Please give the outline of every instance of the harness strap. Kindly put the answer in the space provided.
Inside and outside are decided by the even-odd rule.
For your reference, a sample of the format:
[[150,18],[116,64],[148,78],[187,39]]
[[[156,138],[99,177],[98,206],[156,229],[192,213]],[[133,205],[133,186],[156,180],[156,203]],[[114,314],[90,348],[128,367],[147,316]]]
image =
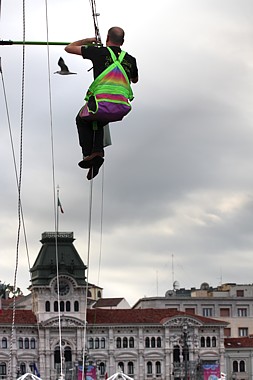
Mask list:
[[[99,93],[100,91],[104,92],[104,88],[102,91],[101,88],[98,92],[98,86],[102,79],[111,71],[114,66],[118,67],[125,79],[128,84],[128,94],[124,94],[126,93],[124,92],[121,94],[124,95],[131,101],[133,100],[133,95],[129,79],[124,68],[121,64],[122,61],[126,53],[127,52],[121,51],[121,52],[118,58],[117,60],[117,58],[113,51],[108,46],[107,48],[113,61],[113,63],[102,72],[97,77],[92,83],[89,88],[86,95],[85,100],[88,101],[91,95],[94,95],[94,93]],[[106,91],[110,90],[107,87]]]

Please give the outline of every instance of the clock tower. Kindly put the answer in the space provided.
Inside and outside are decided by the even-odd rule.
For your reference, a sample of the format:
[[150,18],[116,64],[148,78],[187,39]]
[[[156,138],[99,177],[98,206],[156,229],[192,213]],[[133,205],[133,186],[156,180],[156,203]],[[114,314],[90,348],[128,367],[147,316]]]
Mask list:
[[72,232],[58,232],[57,237],[55,232],[43,232],[41,241],[42,246],[31,270],[31,289],[33,297],[33,310],[37,317],[38,322],[44,322],[52,318],[56,318],[59,314],[59,310],[62,317],[69,317],[84,320],[85,314],[85,302],[86,280],[85,272],[87,268],[84,264],[73,244],[74,239]]

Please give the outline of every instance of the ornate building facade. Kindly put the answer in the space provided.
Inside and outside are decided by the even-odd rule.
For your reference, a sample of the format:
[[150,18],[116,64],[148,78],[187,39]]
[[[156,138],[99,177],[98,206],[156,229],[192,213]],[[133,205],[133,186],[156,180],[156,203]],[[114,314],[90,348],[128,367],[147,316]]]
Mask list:
[[[4,307],[0,316],[0,379],[14,379],[27,372],[31,371],[45,380],[58,379],[60,374],[64,374],[66,380],[77,379],[83,361],[86,372],[89,365],[95,367],[97,379],[104,379],[121,370],[134,379],[145,380],[157,378],[162,380],[193,379],[203,378],[203,365],[217,365],[222,372],[226,371],[224,336],[224,330],[227,326],[227,322],[175,310],[165,309],[113,309],[89,308],[94,302],[89,303],[86,299],[86,267],[73,244],[73,233],[57,233],[57,255],[56,251],[56,237],[54,233],[44,233],[41,240],[42,246],[31,270],[31,292],[29,296],[17,298],[13,309],[13,304]],[[102,289],[93,287],[93,294],[95,288],[102,296]]]

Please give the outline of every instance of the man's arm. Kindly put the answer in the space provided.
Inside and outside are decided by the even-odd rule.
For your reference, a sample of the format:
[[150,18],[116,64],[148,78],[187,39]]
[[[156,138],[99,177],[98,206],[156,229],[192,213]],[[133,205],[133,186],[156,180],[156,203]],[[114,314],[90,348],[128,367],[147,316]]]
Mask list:
[[96,43],[96,38],[94,37],[90,38],[88,38],[76,41],[71,43],[65,47],[65,51],[69,53],[74,54],[81,55],[81,49],[83,45],[88,45]]

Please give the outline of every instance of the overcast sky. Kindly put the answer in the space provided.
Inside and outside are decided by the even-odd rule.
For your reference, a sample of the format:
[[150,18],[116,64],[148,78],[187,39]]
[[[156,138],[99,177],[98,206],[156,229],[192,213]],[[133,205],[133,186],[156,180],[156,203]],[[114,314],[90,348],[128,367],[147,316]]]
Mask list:
[[[253,49],[253,0],[162,0],[151,2],[130,0],[122,6],[115,0],[96,0],[100,33],[105,43],[107,28],[117,25],[123,27],[126,33],[124,49],[137,58],[139,70],[139,82],[132,87],[135,95],[132,112],[121,122],[111,124],[112,146],[107,148],[104,169],[102,237],[102,259],[99,271],[99,260],[101,229],[102,169],[93,182],[93,201],[89,281],[104,288],[104,297],[125,297],[132,306],[142,296],[163,296],[176,279],[184,288],[197,287],[204,281],[215,287],[222,282],[252,283],[253,241]],[[49,87],[51,83],[55,178],[55,184],[60,186],[60,197],[64,212],[60,217],[60,231],[74,231],[76,247],[85,264],[87,260],[90,182],[86,180],[86,172],[76,165],[81,158],[74,119],[82,103],[87,87],[92,82],[91,61],[85,61],[79,56],[68,55],[62,46],[49,48],[50,74],[47,65],[47,48],[42,46],[28,46],[25,50],[25,70],[22,199],[31,265],[33,264],[41,246],[41,232],[55,230],[53,195]],[[9,134],[7,112],[1,83],[0,98],[0,220],[1,254],[0,281],[13,284],[18,221],[17,214],[17,189]],[[72,41],[95,35],[89,0],[50,0],[48,6],[49,41]],[[1,61],[16,155],[19,162],[22,55],[22,46],[0,46]],[[0,35],[3,40],[23,40],[22,3],[17,0],[3,0],[1,12]],[[25,26],[26,40],[47,41],[45,0],[27,0]],[[24,241],[21,237],[17,285],[25,292],[30,280]],[[77,75],[66,76],[54,75],[60,55]]]

